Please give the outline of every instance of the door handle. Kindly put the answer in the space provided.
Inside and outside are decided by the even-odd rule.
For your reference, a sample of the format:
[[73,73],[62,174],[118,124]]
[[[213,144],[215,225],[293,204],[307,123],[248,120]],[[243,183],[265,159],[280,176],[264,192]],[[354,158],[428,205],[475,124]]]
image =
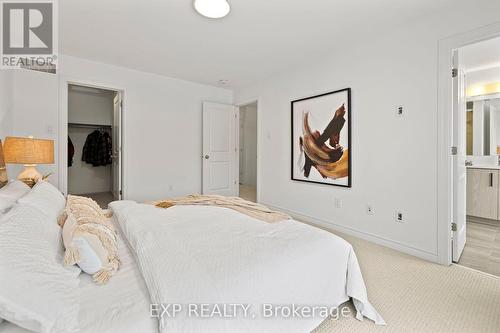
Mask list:
[[490,187],[493,187],[493,173],[491,173],[489,174],[490,178],[489,176],[490,183]]
[[210,157],[209,155],[205,155],[204,158],[208,160]]

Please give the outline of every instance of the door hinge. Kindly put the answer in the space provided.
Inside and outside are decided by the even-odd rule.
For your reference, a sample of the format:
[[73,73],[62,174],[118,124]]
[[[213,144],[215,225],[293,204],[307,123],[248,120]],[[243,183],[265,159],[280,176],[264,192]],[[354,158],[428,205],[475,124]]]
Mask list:
[[119,192],[120,196],[121,195],[123,194],[121,189]]
[[452,68],[452,78],[454,78],[458,76],[458,69],[456,68]]
[[457,147],[456,146],[452,146],[451,149],[451,155],[457,155],[458,151]]
[[457,231],[457,224],[455,223],[451,223],[451,230],[453,231]]

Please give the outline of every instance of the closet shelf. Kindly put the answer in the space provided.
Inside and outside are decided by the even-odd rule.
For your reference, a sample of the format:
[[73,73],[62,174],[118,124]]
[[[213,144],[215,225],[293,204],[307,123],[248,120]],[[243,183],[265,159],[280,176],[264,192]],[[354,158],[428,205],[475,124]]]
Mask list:
[[113,127],[110,125],[105,125],[93,124],[75,123],[68,123],[68,127],[75,128],[81,128],[100,129],[110,129]]

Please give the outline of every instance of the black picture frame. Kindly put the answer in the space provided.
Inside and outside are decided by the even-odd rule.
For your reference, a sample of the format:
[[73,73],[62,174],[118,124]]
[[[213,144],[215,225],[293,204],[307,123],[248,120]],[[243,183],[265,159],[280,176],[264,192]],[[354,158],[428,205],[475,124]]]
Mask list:
[[[343,89],[337,90],[291,101],[291,181],[297,181],[318,184],[335,186],[347,188],[352,188],[352,127],[351,123],[352,115],[351,117],[352,111],[351,88],[345,88]],[[347,93],[347,108],[346,113],[347,117],[345,125],[348,131],[347,138],[348,159],[347,163],[348,167],[347,180],[347,184],[338,184],[330,182],[325,182],[307,179],[301,179],[294,177],[295,169],[297,166],[295,152],[296,145],[300,145],[298,138],[301,135],[296,135],[295,131],[296,131],[294,124],[294,105],[299,102],[326,97],[329,95],[339,94],[340,93]],[[336,108],[337,106],[332,105],[332,108]],[[313,170],[312,172],[317,172]]]

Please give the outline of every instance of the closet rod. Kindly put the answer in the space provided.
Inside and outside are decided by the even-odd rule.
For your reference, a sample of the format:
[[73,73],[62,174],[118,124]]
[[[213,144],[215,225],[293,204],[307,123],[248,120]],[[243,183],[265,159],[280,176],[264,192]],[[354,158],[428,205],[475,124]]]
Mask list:
[[110,129],[113,127],[110,125],[104,125],[92,124],[74,123],[68,123],[68,127],[77,128],[81,128],[100,129]]

